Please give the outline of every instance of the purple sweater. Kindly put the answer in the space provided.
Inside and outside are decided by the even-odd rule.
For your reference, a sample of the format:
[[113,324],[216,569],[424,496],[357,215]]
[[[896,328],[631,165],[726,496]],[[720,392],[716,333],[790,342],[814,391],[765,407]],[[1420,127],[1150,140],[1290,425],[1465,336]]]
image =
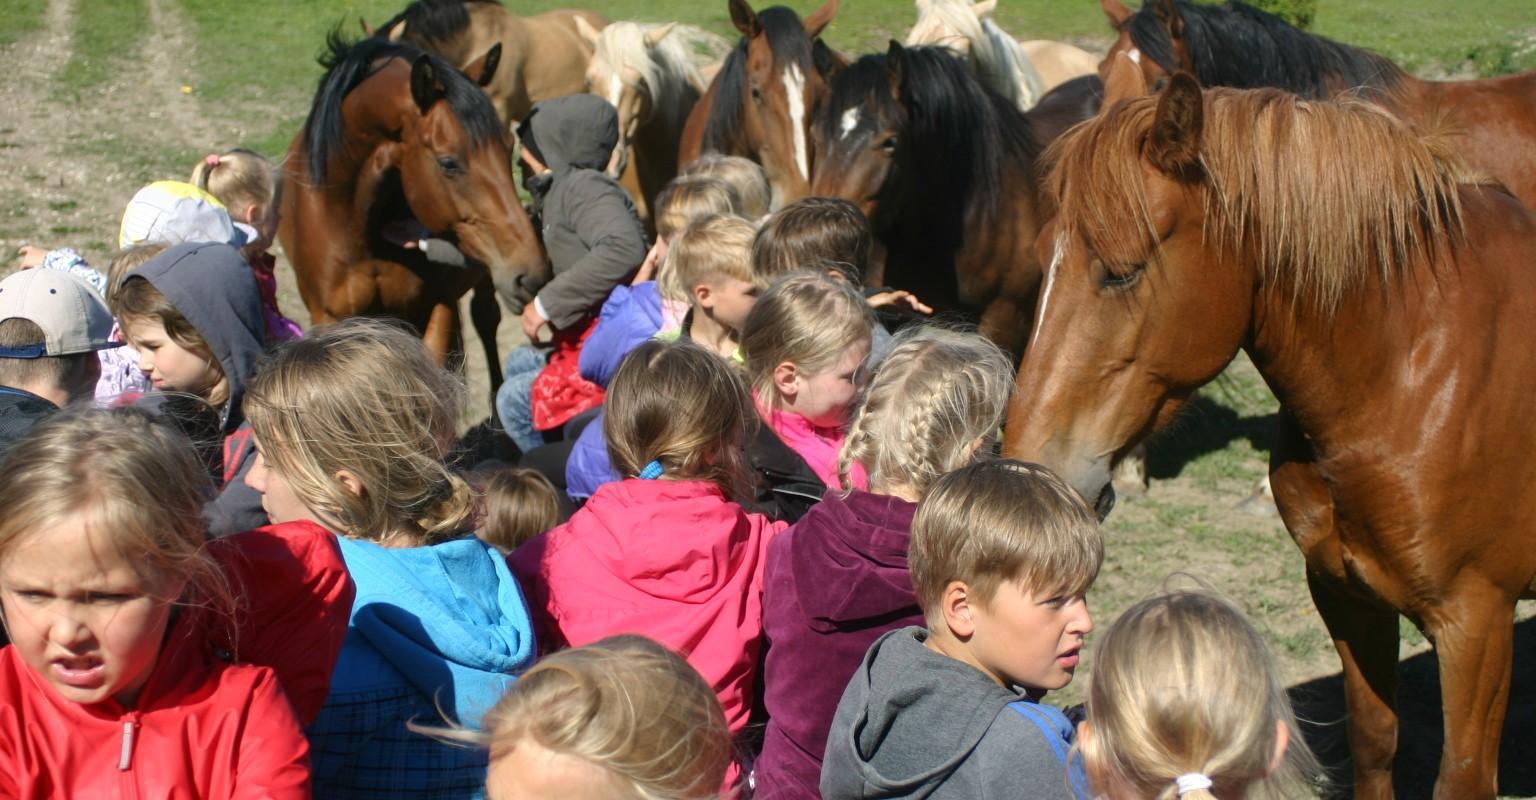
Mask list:
[[871,643],[888,631],[925,623],[914,597],[907,566],[908,533],[917,505],[894,497],[853,490],[847,497],[831,490],[798,523],[776,539],[769,548],[764,587],[764,632],[769,642],[765,670],[764,704],[770,716],[761,757],[756,763],[756,800],[818,800],[822,759],[834,714],[849,679],[854,675]]

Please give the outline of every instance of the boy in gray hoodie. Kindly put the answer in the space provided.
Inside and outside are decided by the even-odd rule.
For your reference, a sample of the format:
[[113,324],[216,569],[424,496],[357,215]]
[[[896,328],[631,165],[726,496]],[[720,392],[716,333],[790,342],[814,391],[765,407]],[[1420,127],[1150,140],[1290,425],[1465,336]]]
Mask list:
[[876,798],[922,798],[968,800],[999,798],[1087,798],[1089,793],[1080,760],[1070,756],[1074,727],[1060,711],[1035,700],[1070,683],[1091,619],[1084,598],[1102,562],[1103,543],[1096,519],[1074,490],[1041,466],[1006,459],[981,462],[939,479],[923,497],[912,524],[908,561],[916,596],[927,625],[895,630],[875,641],[843,695],[830,731],[820,785],[825,800]]

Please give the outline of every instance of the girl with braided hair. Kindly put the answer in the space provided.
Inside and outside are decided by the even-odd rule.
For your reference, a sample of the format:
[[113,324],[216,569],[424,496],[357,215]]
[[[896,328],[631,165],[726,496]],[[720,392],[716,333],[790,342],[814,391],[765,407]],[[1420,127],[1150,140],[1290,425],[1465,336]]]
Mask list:
[[[909,577],[906,557],[910,527],[918,500],[936,478],[990,454],[1013,388],[1013,366],[998,347],[977,334],[927,326],[903,330],[865,389],[836,464],[844,492],[831,492],[769,547],[764,593],[764,632],[770,643],[766,661],[764,701],[770,717],[756,773],[757,798],[817,798],[822,756],[838,700],[871,643],[887,631],[924,622]],[[868,473],[868,492],[854,488],[854,471]]]

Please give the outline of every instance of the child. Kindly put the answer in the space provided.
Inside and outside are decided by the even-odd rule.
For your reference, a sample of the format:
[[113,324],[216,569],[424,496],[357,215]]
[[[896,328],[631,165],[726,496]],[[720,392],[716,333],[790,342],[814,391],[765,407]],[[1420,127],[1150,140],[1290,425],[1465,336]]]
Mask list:
[[510,553],[526,541],[554,527],[560,521],[561,508],[555,489],[543,475],[534,470],[511,467],[504,467],[490,472],[484,480],[484,517],[477,535],[504,555]]
[[443,463],[453,446],[464,390],[460,380],[434,362],[419,338],[397,325],[360,317],[327,326],[278,347],[251,383],[245,402],[259,456],[247,479],[274,522],[312,520],[338,535],[342,557],[356,584],[356,597],[325,705],[309,730],[317,797],[377,797],[407,794],[448,798],[473,796],[485,782],[485,754],[456,748],[406,730],[408,721],[437,718],[440,708],[471,729],[533,659],[531,629],[522,595],[499,552],[469,535],[476,507],[472,490]]
[[731,156],[714,153],[705,155],[684,167],[680,174],[684,176],[708,176],[721,179],[731,186],[740,200],[740,214],[750,221],[759,221],[771,211],[771,189],[765,172],[760,164],[740,156]]
[[578,375],[579,352],[602,304],[614,287],[634,273],[646,254],[644,229],[626,192],[604,171],[617,140],[617,111],[604,100],[586,93],[551,99],[535,105],[519,127],[520,153],[535,211],[555,276],[522,311],[522,330],[531,343],[546,324],[554,333],[554,353],[550,355],[529,345],[512,351],[504,369],[505,380],[496,397],[497,414],[510,438],[524,453],[543,443],[541,432],[555,429],[573,416],[602,403],[602,390]]
[[1316,796],[1318,764],[1300,734],[1286,694],[1261,637],[1238,609],[1222,599],[1200,592],[1176,592],[1141,601],[1118,618],[1100,642],[1088,694],[1089,721],[1081,726],[1080,747],[1089,777],[1100,796],[1115,800],[1224,798]]
[[246,264],[233,247],[223,244],[190,242],[173,246],[133,269],[111,291],[110,306],[130,345],[140,354],[140,368],[156,390],[185,393],[201,399],[218,411],[217,432],[223,440],[222,456],[218,461],[221,492],[208,510],[209,534],[217,537],[267,524],[259,499],[241,480],[254,459],[241,405],[247,383],[263,350],[264,332],[258,286]]
[[283,315],[278,308],[274,256],[270,253],[280,222],[280,174],[271,161],[256,152],[242,148],[234,148],[222,154],[209,154],[193,168],[190,183],[214,197],[223,205],[233,219],[248,225],[255,235],[241,247],[241,253],[249,265],[261,291],[264,324],[269,341],[276,342],[296,338],[303,333],[298,325]]
[[230,585],[206,549],[199,511],[211,487],[186,438],[144,411],[132,408],[105,410],[86,407],[66,412],[38,426],[0,470],[0,607],[13,644],[0,651],[0,794],[9,798],[157,796],[213,798],[260,797],[309,798],[307,747],[295,715],[270,668],[225,663],[209,649],[197,623],[203,609],[227,618],[235,606]]
[[[712,214],[729,214],[741,216],[742,203],[734,188],[719,178],[701,175],[675,177],[657,196],[656,239],[635,278],[636,283],[655,279],[664,296],[686,309],[686,293],[662,272],[670,246],[693,219]],[[680,311],[675,321],[680,321]]]
[[[748,256],[754,231],[750,223],[736,216],[710,215],[697,219],[685,229],[668,255],[669,268],[675,271],[680,285],[685,287],[691,302],[681,329],[670,334],[658,333],[657,339],[687,338],[725,359],[740,362],[738,335],[763,283],[754,273]],[[589,498],[602,484],[621,479],[608,460],[602,425],[594,423],[582,430],[566,464],[563,475],[567,493],[574,498]]]
[[785,527],[738,505],[748,473],[741,450],[755,420],[746,388],[729,363],[694,343],[644,343],[627,357],[610,387],[604,428],[613,466],[627,479],[603,485],[566,523],[520,547],[508,560],[528,592],[545,652],[569,645],[579,647],[620,632],[638,632],[682,652],[716,691],[733,734],[744,728],[751,709],[760,638],[762,572],[767,545]]
[[[746,373],[753,388],[757,408],[765,423],[750,447],[753,465],[762,479],[757,502],[772,518],[795,522],[831,488],[841,488],[837,464],[855,391],[854,375],[869,356],[873,318],[868,306],[849,283],[820,272],[799,272],[778,280],[757,300],[747,318],[741,341]],[[855,464],[850,473],[851,485],[860,489],[866,486],[863,468]]]
[[678,654],[642,636],[620,635],[549,655],[526,673],[487,716],[485,733],[475,738],[491,750],[487,789],[489,798],[585,798],[608,797],[663,798],[670,800],[718,800],[731,760],[731,743],[723,714],[708,684]]
[[913,587],[927,625],[890,631],[872,645],[839,702],[829,736],[820,787],[826,800],[875,797],[994,798],[1017,796],[1024,786],[1037,798],[1087,798],[1080,762],[1068,760],[1073,728],[1061,712],[1030,699],[1069,684],[1092,621],[1083,598],[1102,562],[1102,539],[1095,517],[1074,490],[1040,466],[997,459],[964,467],[937,480],[922,498],[912,524],[908,559]]
[[[989,457],[1013,388],[1013,366],[998,347],[979,335],[921,326],[897,334],[896,344],[867,387],[838,461],[845,492],[830,492],[770,547],[764,587],[764,631],[769,642],[763,699],[769,715],[763,750],[755,765],[756,796],[776,800],[818,800],[821,763],[838,698],[872,642],[890,630],[924,623],[908,575],[906,555],[917,501],[933,480],[978,458]],[[849,486],[849,469],[857,462],[869,473],[870,491],[860,491]]]

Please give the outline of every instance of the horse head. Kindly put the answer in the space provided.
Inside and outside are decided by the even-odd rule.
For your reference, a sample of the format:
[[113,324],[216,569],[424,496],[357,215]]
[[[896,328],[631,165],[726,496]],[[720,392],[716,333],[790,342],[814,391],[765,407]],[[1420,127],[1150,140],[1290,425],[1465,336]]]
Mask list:
[[574,20],[579,35],[595,49],[586,73],[587,91],[606,99],[618,111],[619,139],[607,172],[614,176],[620,176],[626,168],[632,143],[640,127],[650,122],[656,113],[661,87],[654,85],[659,81],[657,50],[675,27],[676,22],[651,27],[632,22],[614,22],[599,30],[579,15]]
[[1195,72],[1194,62],[1185,37],[1185,20],[1177,0],[1149,0],[1140,12],[1133,12],[1118,0],[1101,0],[1101,7],[1118,35],[1099,67],[1100,77],[1107,80],[1117,56],[1124,54],[1139,68],[1148,87],[1159,88],[1177,71]]
[[843,71],[834,80],[826,101],[819,110],[813,132],[816,169],[811,189],[814,195],[841,198],[857,204],[876,230],[886,227],[880,211],[888,211],[895,203],[903,165],[910,161],[911,151],[907,135],[908,115],[900,100],[905,75],[905,48],[893,40],[885,56],[865,56]]

